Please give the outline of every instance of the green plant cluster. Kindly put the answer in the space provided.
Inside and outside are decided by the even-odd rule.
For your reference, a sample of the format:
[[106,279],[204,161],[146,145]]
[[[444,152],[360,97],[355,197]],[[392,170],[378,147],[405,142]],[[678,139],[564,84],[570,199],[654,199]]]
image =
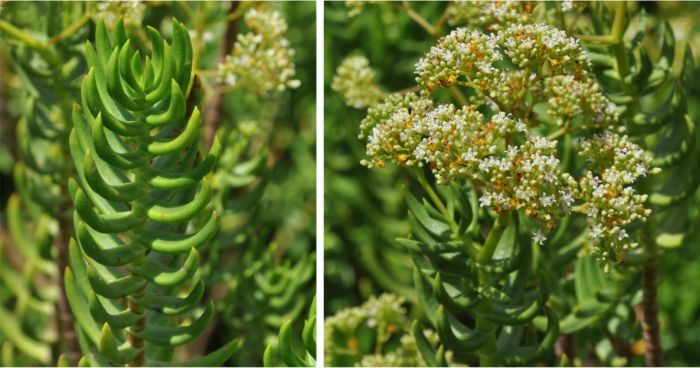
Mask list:
[[[313,28],[296,29],[314,17],[314,4],[240,3],[99,3],[39,2],[23,4],[3,4],[0,13],[0,50],[2,143],[3,219],[0,235],[2,247],[2,327],[0,338],[3,365],[262,365],[266,344],[277,338],[281,327],[313,306],[314,258],[314,179],[314,79]],[[230,88],[217,78],[216,68],[241,41],[235,35],[258,30],[243,19],[251,11],[261,18],[292,24],[283,42],[293,55],[296,91],[262,92],[244,87]],[[296,328],[284,334],[287,340],[303,335]],[[303,366],[314,362],[302,354]],[[10,174],[15,185],[3,185]]]
[[[672,262],[690,273],[696,263],[679,261],[679,253],[694,246],[696,217],[696,188],[696,98],[692,78],[695,73],[693,54],[663,17],[634,4],[585,3],[566,8],[563,3],[522,3],[512,17],[491,17],[500,10],[510,12],[510,4],[497,2],[468,7],[482,16],[453,19],[462,3],[446,4],[367,4],[359,12],[339,4],[327,8],[327,43],[340,46],[327,48],[326,87],[329,94],[333,75],[346,57],[366,56],[380,89],[404,93],[421,89],[412,85],[415,67],[426,54],[441,55],[432,46],[447,44],[437,40],[458,26],[490,34],[517,24],[550,24],[577,38],[591,64],[597,89],[613,103],[622,129],[611,125],[608,129],[622,131],[651,156],[651,171],[634,189],[648,196],[649,220],[628,229],[641,245],[605,269],[595,261],[590,229],[586,230],[586,209],[575,207],[545,239],[533,238],[535,231],[529,211],[494,211],[480,203],[486,183],[469,177],[440,185],[428,171],[419,167],[405,169],[399,156],[397,164],[365,173],[358,164],[365,156],[362,144],[355,141],[364,112],[349,111],[341,94],[327,99],[327,138],[335,142],[326,153],[328,220],[326,282],[345,287],[344,291],[327,295],[327,313],[333,320],[374,293],[384,290],[406,294],[417,328],[435,328],[440,343],[420,352],[428,365],[465,364],[510,365],[557,364],[658,365],[662,356],[691,365],[698,358],[686,348],[695,340],[678,322],[694,323],[694,316],[675,317],[669,298],[681,302],[669,280],[679,280],[675,268],[663,268]],[[577,155],[582,137],[603,132],[602,127],[583,127],[579,124],[557,123],[554,99],[517,113],[534,133],[555,141],[561,168],[577,175],[585,173],[586,159]],[[430,95],[438,103],[472,106],[487,115],[478,88],[447,78]],[[413,280],[389,283],[396,269],[406,268],[405,256],[413,258]],[[366,248],[386,259],[377,273],[359,250]],[[658,279],[660,283],[661,324],[655,315]],[[413,125],[420,119],[421,105],[409,108]],[[561,60],[551,60],[541,73],[549,73]],[[683,303],[686,313],[698,312],[691,302]],[[359,346],[372,340],[357,333]],[[491,94],[500,110],[500,90]],[[453,355],[450,361],[440,360],[447,351]],[[381,105],[369,113],[381,117]],[[353,235],[362,228],[365,238]],[[525,102],[539,97],[526,95]],[[446,56],[442,65],[452,65]]]

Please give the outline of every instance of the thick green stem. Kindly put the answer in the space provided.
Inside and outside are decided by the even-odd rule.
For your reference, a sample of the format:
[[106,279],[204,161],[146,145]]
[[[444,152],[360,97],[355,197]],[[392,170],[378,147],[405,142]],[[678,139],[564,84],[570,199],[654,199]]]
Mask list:
[[499,214],[482,248],[477,261],[481,264],[486,264],[491,261],[492,257],[501,238],[506,229],[509,225],[511,212],[504,211]]
[[[139,301],[145,294],[147,283],[144,286],[137,290],[134,294],[127,296],[127,300],[128,310],[132,313],[139,316],[139,319],[127,329],[127,341],[132,347],[141,351],[126,366],[143,366],[145,363],[145,354],[144,339],[138,335],[146,327],[146,311],[144,307]],[[135,177],[135,182],[141,183],[145,181],[144,177],[147,170],[146,165],[136,170]],[[144,191],[135,203],[143,203],[148,200],[148,193]],[[137,278],[143,277],[134,271],[130,271],[131,275]]]
[[21,41],[27,46],[33,49],[44,49],[47,47],[43,43],[36,39],[32,37],[26,32],[5,21],[0,20],[0,31],[4,32],[13,37]]
[[36,51],[49,63],[53,65],[62,65],[62,62],[54,52],[48,48],[47,44],[38,40],[35,38],[30,36],[28,32],[24,31],[5,21],[0,20],[0,31],[5,33],[17,39],[30,48]]
[[[489,311],[491,303],[487,298],[479,304],[476,309],[476,330],[487,335],[487,340],[480,350],[480,355],[479,362],[481,366],[495,366],[497,362],[494,355],[497,350],[497,345],[495,331],[498,326],[483,316],[483,312]],[[488,264],[492,259],[498,244],[507,227],[509,226],[511,214],[510,212],[501,212],[497,218],[478,256],[478,262],[483,265]],[[490,285],[492,281],[489,273],[484,270],[479,270],[479,285]]]

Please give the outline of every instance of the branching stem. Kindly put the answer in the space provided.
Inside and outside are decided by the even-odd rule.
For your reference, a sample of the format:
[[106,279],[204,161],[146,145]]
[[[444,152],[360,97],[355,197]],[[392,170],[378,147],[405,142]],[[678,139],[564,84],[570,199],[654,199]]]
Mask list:
[[[81,28],[88,22],[90,21],[93,15],[92,13],[88,11],[72,25],[66,28],[58,34],[48,40],[47,43],[49,45],[53,45],[68,37],[72,35]],[[91,3],[87,3],[88,5]]]
[[432,36],[436,35],[435,27],[429,22],[413,9],[408,1],[404,0],[402,3],[404,9],[409,17],[415,21],[419,25],[428,33]]

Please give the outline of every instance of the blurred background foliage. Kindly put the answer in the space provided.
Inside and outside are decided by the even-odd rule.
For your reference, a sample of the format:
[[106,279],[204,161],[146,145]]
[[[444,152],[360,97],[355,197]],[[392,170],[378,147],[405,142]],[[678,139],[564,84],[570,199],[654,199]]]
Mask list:
[[[315,254],[315,34],[315,2],[178,2],[152,1],[140,3],[4,2],[0,3],[0,19],[43,41],[69,26],[78,18],[90,14],[89,19],[71,36],[54,47],[62,55],[68,48],[80,65],[84,65],[84,40],[94,39],[95,21],[101,16],[108,24],[120,16],[126,17],[127,31],[133,33],[137,48],[148,49],[150,44],[144,32],[146,25],[154,26],[169,39],[172,29],[170,17],[178,18],[190,30],[201,86],[196,96],[204,106],[205,116],[225,146],[214,179],[217,210],[222,214],[219,234],[202,251],[201,271],[207,284],[206,298],[216,302],[217,317],[206,333],[177,353],[180,360],[211,351],[235,338],[242,337],[245,344],[225,365],[262,365],[263,353],[268,345],[277,345],[279,330],[285,322],[293,321],[292,329],[299,337],[314,296]],[[53,302],[57,299],[56,256],[50,245],[52,237],[56,236],[56,223],[49,217],[18,215],[31,238],[18,240],[12,232],[9,212],[19,210],[21,206],[12,194],[18,189],[13,178],[13,168],[21,164],[16,127],[24,112],[29,86],[13,65],[17,60],[16,51],[25,49],[12,36],[0,31],[0,168],[1,271],[0,299],[3,325],[10,328],[0,330],[3,364],[53,364],[59,351]],[[301,84],[294,89],[261,93],[243,88],[227,88],[218,77],[217,66],[231,50],[238,34],[250,31],[242,16],[250,9],[279,11],[289,26],[285,36],[294,51],[295,77]],[[27,301],[34,320],[21,318],[13,325],[6,323],[7,311],[24,312]],[[34,357],[25,357],[17,346],[35,339],[42,342]],[[21,247],[27,243],[33,247],[34,260],[29,263]],[[40,57],[34,57],[28,65],[45,69]],[[80,82],[86,70],[77,67],[76,81]],[[44,87],[59,90],[61,85]],[[59,112],[70,116],[69,110]]]
[[[403,201],[409,182],[409,173],[391,165],[379,170],[369,170],[358,163],[364,156],[364,144],[357,138],[360,122],[366,114],[366,109],[356,109],[346,106],[342,97],[330,88],[337,68],[345,57],[357,55],[366,56],[376,74],[376,81],[387,93],[413,87],[415,64],[437,41],[408,16],[399,3],[359,2],[355,4],[332,2],[325,6],[325,54],[324,77],[325,107],[325,286],[325,314],[327,318],[347,308],[358,307],[371,298],[386,292],[400,295],[408,301],[405,306],[414,317],[420,315],[412,287],[411,260],[394,240],[410,232],[406,214],[408,210]],[[700,277],[700,237],[696,231],[680,248],[663,251],[660,260],[659,305],[665,363],[669,365],[699,365],[700,360],[700,296],[690,290],[697,290]],[[648,13],[660,21],[667,20],[672,25],[678,45],[689,42],[697,65],[700,60],[700,3],[659,1],[639,3]],[[448,4],[441,2],[416,2],[409,5],[430,23],[436,23]],[[700,115],[700,88],[696,83],[689,100],[689,112],[696,122]],[[696,192],[694,204],[688,214],[691,219],[698,210],[700,195]],[[443,27],[441,37],[453,27]],[[356,15],[352,15],[353,8],[362,10]]]

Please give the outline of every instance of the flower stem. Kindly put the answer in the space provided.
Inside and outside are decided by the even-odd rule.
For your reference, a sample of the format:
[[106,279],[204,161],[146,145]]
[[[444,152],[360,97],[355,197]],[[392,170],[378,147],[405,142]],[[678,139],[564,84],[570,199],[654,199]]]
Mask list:
[[478,261],[481,264],[486,264],[491,261],[492,258],[498,244],[503,234],[510,223],[510,212],[506,211],[502,211],[498,216],[479,254]]
[[4,32],[10,35],[19,40],[26,45],[31,48],[37,50],[46,48],[45,44],[36,39],[32,37],[26,32],[3,20],[0,20],[0,31]]
[[85,25],[85,24],[91,20],[93,14],[88,11],[80,18],[73,24],[48,40],[47,43],[49,45],[53,45],[68,37],[72,35]]
[[431,24],[411,7],[408,1],[403,1],[403,6],[408,16],[412,19],[419,25],[428,33],[432,36],[436,35],[435,29],[432,24]]

